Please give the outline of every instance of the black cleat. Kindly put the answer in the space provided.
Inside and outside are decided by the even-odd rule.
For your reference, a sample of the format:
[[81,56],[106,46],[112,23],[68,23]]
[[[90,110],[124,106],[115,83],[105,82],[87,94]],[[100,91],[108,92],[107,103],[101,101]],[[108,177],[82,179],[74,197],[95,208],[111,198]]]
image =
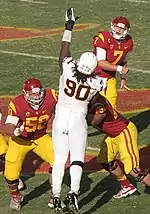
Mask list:
[[53,200],[54,205],[54,209],[55,213],[59,213],[57,214],[62,213],[63,213],[63,209],[61,201],[62,200],[58,197],[54,197]]
[[75,214],[73,213],[78,213],[79,210],[78,205],[77,195],[74,193],[68,193],[66,196],[64,203],[65,203],[65,204],[68,208],[70,212],[70,213]]

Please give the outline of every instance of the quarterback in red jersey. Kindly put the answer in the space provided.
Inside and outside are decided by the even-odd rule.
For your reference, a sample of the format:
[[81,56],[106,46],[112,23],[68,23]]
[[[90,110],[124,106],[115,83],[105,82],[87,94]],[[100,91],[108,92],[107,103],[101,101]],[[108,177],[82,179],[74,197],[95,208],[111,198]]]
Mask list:
[[109,31],[104,31],[100,32],[95,36],[93,40],[94,52],[96,55],[98,59],[98,65],[95,71],[99,76],[107,79],[107,87],[105,93],[101,94],[107,98],[114,108],[116,108],[117,95],[116,78],[116,72],[119,72],[121,77],[121,88],[124,89],[129,90],[129,89],[126,84],[126,75],[128,71],[127,62],[127,54],[132,51],[133,47],[133,42],[132,38],[129,34],[130,24],[127,18],[123,16],[114,19],[111,24],[111,30]]
[[46,132],[48,122],[52,115],[57,101],[57,96],[56,92],[52,89],[43,89],[42,83],[37,79],[31,78],[26,80],[23,87],[23,93],[15,98],[9,103],[8,110],[8,115],[4,124],[0,127],[0,131],[10,136],[9,140],[8,149],[6,154],[5,173],[5,178],[11,195],[11,199],[10,208],[12,209],[19,210],[21,207],[21,197],[18,188],[18,181],[23,162],[27,154],[31,150],[52,166],[54,159],[54,154],[52,140],[50,136]]
[[118,194],[114,195],[114,198],[120,198],[125,197],[134,193],[136,189],[128,180],[126,176],[122,170],[116,159],[117,154],[120,154],[120,159],[123,164],[125,173],[129,174],[148,186],[150,186],[150,174],[146,171],[141,170],[139,166],[139,153],[137,143],[137,139],[138,135],[136,127],[131,121],[125,118],[119,113],[114,109],[107,99],[99,94],[98,93],[91,102],[89,106],[89,111],[87,117],[88,123],[92,125],[92,126],[106,134],[106,136],[100,147],[100,151],[98,156],[98,160],[104,168],[106,170],[115,175],[121,186],[121,189]]

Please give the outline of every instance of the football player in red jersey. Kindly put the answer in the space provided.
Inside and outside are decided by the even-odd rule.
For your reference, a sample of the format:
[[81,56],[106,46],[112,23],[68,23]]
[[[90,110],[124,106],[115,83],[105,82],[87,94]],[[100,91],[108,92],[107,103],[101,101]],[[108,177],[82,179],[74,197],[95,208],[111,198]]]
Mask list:
[[[125,197],[132,194],[136,191],[136,188],[130,183],[125,174],[129,174],[146,185],[150,187],[150,174],[146,171],[140,169],[139,164],[139,153],[138,149],[137,142],[138,135],[136,126],[129,120],[125,118],[119,113],[114,109],[107,99],[99,94],[97,94],[91,102],[89,106],[89,111],[87,117],[88,123],[92,125],[92,126],[106,134],[106,136],[100,147],[100,151],[98,156],[98,160],[104,168],[106,170],[114,175],[121,185],[121,189],[118,194],[114,195],[114,198],[120,198]],[[124,167],[124,172],[121,168],[116,158],[117,154],[120,154],[120,159]]]
[[42,83],[38,79],[30,78],[24,82],[23,90],[23,94],[16,97],[9,103],[8,110],[8,115],[4,124],[0,127],[0,131],[10,136],[8,149],[6,154],[5,173],[4,171],[6,181],[10,192],[11,198],[10,209],[20,210],[21,206],[22,197],[20,195],[18,188],[18,181],[23,162],[27,154],[31,150],[52,166],[54,161],[54,154],[52,140],[50,136],[46,133],[48,122],[52,115],[55,106],[57,101],[57,96],[56,92],[52,89],[43,89]]
[[[3,135],[1,133],[0,136],[0,160],[3,164],[4,166],[5,162],[5,156],[8,149],[8,145],[7,141]],[[18,189],[21,190],[24,188],[24,183],[23,182],[19,177],[19,180]],[[0,119],[0,124],[1,122],[1,117]]]
[[95,36],[93,40],[94,52],[96,55],[98,59],[98,65],[95,71],[99,76],[107,79],[107,87],[105,91],[100,93],[107,98],[114,108],[116,108],[117,95],[116,76],[116,72],[119,72],[121,79],[121,87],[122,89],[131,90],[127,87],[126,82],[127,77],[126,75],[129,69],[128,70],[127,63],[127,54],[132,51],[133,47],[133,42],[132,38],[129,34],[130,24],[127,18],[123,16],[114,19],[111,24],[111,27],[110,31],[104,31],[100,32]]

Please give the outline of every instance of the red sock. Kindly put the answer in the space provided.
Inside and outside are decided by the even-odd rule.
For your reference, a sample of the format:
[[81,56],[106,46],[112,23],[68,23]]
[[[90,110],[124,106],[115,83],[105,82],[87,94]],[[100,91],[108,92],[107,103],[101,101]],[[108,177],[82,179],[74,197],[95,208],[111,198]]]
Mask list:
[[121,186],[127,186],[131,185],[131,184],[128,179],[124,179],[126,180],[118,180]]

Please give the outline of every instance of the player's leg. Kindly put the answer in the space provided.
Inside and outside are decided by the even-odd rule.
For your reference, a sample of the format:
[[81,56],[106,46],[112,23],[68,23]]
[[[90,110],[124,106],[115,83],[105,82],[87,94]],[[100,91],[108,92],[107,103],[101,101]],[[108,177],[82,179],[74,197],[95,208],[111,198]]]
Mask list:
[[0,159],[3,163],[5,160],[5,155],[8,149],[8,145],[6,140],[5,140],[3,135],[1,133],[0,136]]
[[[45,134],[44,136],[36,140],[35,139],[35,144],[39,146],[36,146],[33,151],[35,153],[45,161],[49,163],[52,168],[54,161],[54,150],[53,146],[52,139],[48,134]],[[50,174],[49,180],[51,188],[50,189],[50,201],[48,205],[51,208],[53,208],[53,203],[52,186],[52,182],[51,171]]]
[[114,109],[115,108],[116,110],[117,96],[117,89],[116,82],[116,78],[112,78],[107,80],[107,85],[105,91],[106,92],[100,92],[100,94],[107,98],[109,102],[110,102]]
[[61,186],[64,174],[66,161],[67,161],[69,151],[68,132],[68,122],[70,118],[70,111],[64,109],[64,111],[58,111],[53,122],[52,131],[52,138],[54,146],[54,152],[55,158],[52,170],[52,182],[53,186],[54,202],[54,207],[55,211],[62,211],[61,200],[60,201]]
[[4,173],[5,177],[11,197],[11,201],[10,206],[11,209],[19,210],[21,207],[21,202],[22,198],[20,195],[18,188],[20,172],[21,172],[23,162],[25,157],[27,153],[30,149],[30,146],[23,146],[27,144],[22,139],[20,142],[20,138],[14,137],[10,137],[9,140],[9,146],[6,154],[5,171]]
[[[150,186],[150,174],[149,172],[145,170],[141,170],[139,166],[139,151],[137,145],[137,130],[135,126],[132,122],[130,122],[127,128],[128,129],[123,132],[125,132],[124,134],[126,137],[128,141],[128,145],[126,151],[127,149],[129,153],[130,151],[130,161],[129,163],[129,158],[124,161],[124,165],[126,165],[125,169],[126,173],[127,173],[134,177],[136,180],[141,182],[148,186]],[[122,158],[124,158],[123,156]]]
[[70,173],[71,183],[70,190],[66,196],[66,200],[65,201],[68,206],[70,211],[74,213],[78,212],[78,197],[79,193],[80,185],[83,169],[85,152],[86,147],[87,143],[87,124],[85,118],[80,115],[75,114],[75,115],[72,116],[69,122],[69,139],[70,159],[71,164],[70,169]]
[[[117,145],[116,140],[115,138],[105,137],[103,142],[101,143],[99,155],[98,154],[97,160],[100,162],[104,169],[114,175],[115,177],[119,183],[121,187],[121,189],[118,194],[114,195],[114,198],[117,198],[126,197],[126,194],[128,194],[134,191],[136,191],[136,188],[130,183],[121,167],[120,166],[119,162],[116,160],[115,159],[116,156],[119,150]],[[128,193],[126,193],[126,187],[133,189]]]
[[[130,122],[127,128],[116,138],[116,142],[118,145],[119,150],[120,158],[124,166],[124,169],[126,174],[130,174],[130,173],[134,168],[139,167],[139,154],[137,144],[137,130],[134,124]],[[121,185],[121,189],[119,193],[114,197],[117,198],[125,197],[134,193],[135,191],[136,193],[136,188],[130,183],[126,181],[128,181],[127,179],[122,181],[119,180],[119,181]]]
[[[0,159],[3,163],[5,166],[5,156],[8,149],[8,145],[7,141],[9,140],[9,137],[5,136],[5,138],[1,133],[0,136]],[[18,189],[21,190],[24,188],[24,184],[22,180],[19,178],[19,180]]]

